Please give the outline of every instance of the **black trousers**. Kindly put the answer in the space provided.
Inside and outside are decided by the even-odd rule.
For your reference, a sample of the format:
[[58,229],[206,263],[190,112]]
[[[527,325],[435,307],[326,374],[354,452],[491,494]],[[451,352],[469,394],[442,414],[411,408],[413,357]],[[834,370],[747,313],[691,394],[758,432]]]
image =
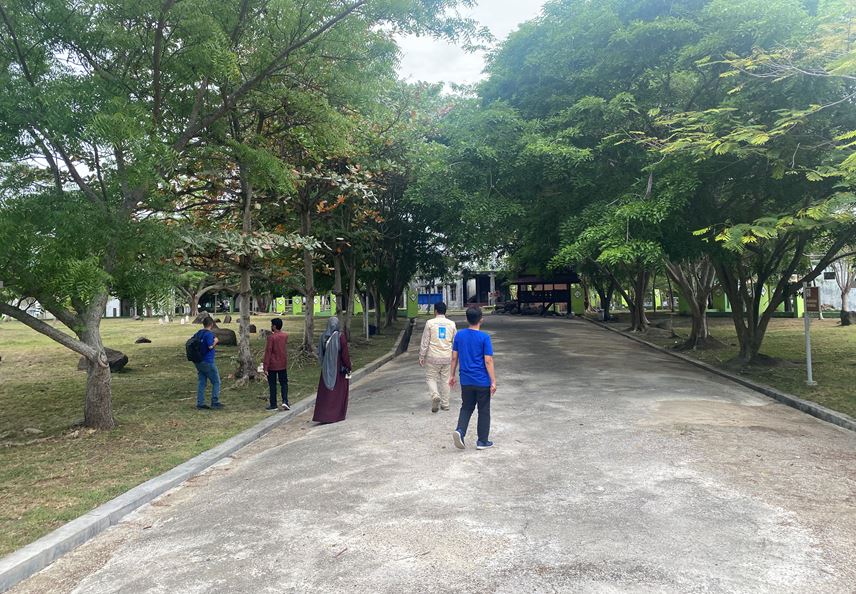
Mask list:
[[268,379],[270,395],[270,407],[277,407],[277,379],[281,387],[282,397],[283,404],[288,404],[288,379],[287,370],[272,371],[268,370]]
[[478,410],[477,432],[479,441],[484,442],[488,441],[490,426],[490,404],[491,396],[489,387],[471,386],[461,385],[462,397],[462,404],[459,415],[458,426],[457,428],[462,436],[466,435],[467,429],[472,415],[477,406]]

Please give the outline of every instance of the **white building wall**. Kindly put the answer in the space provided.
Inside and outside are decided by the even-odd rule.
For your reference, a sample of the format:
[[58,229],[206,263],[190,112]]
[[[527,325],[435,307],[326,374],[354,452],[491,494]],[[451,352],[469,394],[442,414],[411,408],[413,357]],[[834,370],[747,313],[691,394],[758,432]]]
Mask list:
[[[841,307],[841,292],[836,280],[823,280],[818,282],[821,290],[821,306],[828,305],[838,311]],[[856,310],[856,289],[852,289],[849,293],[849,301],[848,305],[851,310]]]
[[119,299],[114,297],[109,300],[105,308],[105,317],[110,318],[115,318],[121,316],[121,303]]
[[[415,284],[416,289],[419,294],[423,294],[427,293],[434,294],[440,293],[449,309],[461,309],[464,307],[463,298],[463,278],[458,278],[451,282],[445,282],[435,279],[425,282],[420,282]],[[420,306],[424,310],[426,306]]]
[[471,299],[477,292],[477,278],[471,278],[467,280],[467,300]]

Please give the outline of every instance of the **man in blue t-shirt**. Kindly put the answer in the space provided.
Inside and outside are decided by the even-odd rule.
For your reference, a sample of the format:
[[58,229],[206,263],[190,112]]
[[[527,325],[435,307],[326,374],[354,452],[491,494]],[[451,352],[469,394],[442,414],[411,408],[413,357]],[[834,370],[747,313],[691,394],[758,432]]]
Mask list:
[[480,450],[492,447],[494,442],[489,441],[490,419],[490,401],[497,388],[493,358],[493,351],[490,336],[480,330],[482,319],[482,310],[478,307],[470,307],[466,313],[470,328],[458,331],[454,338],[449,385],[454,387],[456,369],[460,364],[460,377],[462,400],[457,429],[452,433],[455,445],[459,449],[465,449],[464,440],[473,411],[478,407],[478,417],[477,428],[478,440],[475,448]]
[[[198,372],[197,409],[218,409],[223,408],[223,404],[219,401],[221,382],[218,369],[215,362],[215,348],[219,340],[212,331],[215,323],[211,317],[206,317],[203,322],[203,329],[198,331],[197,335],[201,338],[205,354],[201,362],[195,364]],[[205,392],[208,380],[212,385],[211,406],[205,404]]]

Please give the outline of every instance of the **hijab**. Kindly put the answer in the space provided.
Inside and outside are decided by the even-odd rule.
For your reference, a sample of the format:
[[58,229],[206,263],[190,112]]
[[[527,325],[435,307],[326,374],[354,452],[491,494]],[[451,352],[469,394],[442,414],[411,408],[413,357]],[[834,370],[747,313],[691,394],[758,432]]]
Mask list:
[[319,358],[321,362],[322,370],[322,378],[325,386],[330,390],[334,389],[337,381],[339,369],[339,356],[340,344],[339,321],[337,317],[331,317],[328,322],[327,327],[320,339],[319,350]]

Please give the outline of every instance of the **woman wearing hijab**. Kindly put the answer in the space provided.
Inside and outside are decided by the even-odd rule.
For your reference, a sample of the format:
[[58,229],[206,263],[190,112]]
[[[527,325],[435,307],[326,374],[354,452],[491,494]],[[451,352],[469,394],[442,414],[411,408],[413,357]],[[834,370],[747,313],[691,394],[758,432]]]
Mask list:
[[321,376],[318,389],[313,421],[321,423],[334,423],[344,420],[346,416],[348,403],[349,381],[345,376],[350,372],[352,366],[346,338],[339,330],[339,321],[337,317],[331,317],[328,322],[327,328],[320,338],[319,351],[319,357],[321,364]]

